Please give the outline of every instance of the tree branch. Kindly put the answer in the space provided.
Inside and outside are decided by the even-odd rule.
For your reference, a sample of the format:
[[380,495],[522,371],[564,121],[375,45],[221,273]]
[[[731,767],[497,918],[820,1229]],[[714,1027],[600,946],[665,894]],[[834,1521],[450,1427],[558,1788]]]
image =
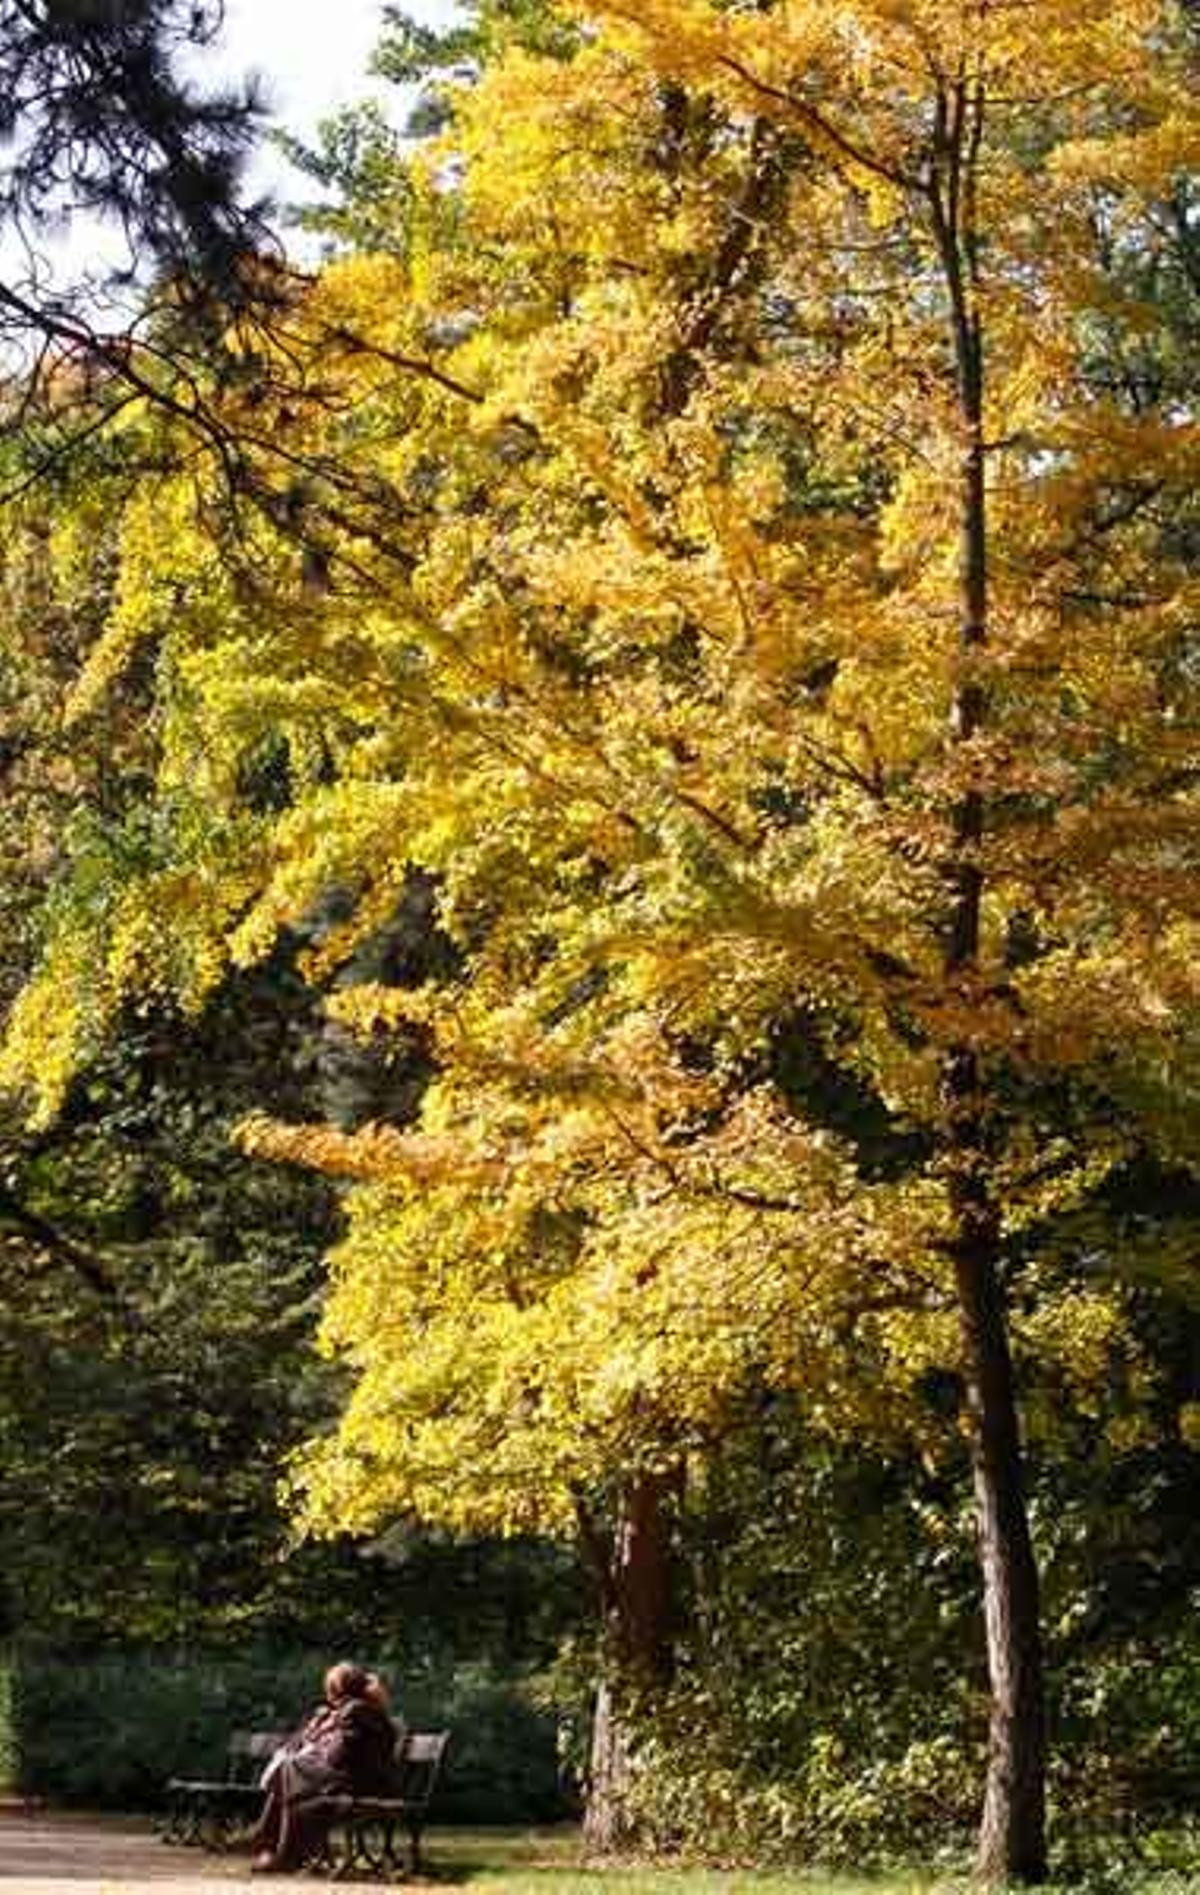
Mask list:
[[118,1298],[118,1288],[106,1265],[90,1251],[83,1248],[46,1219],[23,1203],[10,1189],[0,1186],[0,1219],[6,1219],[41,1249],[71,1269],[97,1294],[110,1301]]

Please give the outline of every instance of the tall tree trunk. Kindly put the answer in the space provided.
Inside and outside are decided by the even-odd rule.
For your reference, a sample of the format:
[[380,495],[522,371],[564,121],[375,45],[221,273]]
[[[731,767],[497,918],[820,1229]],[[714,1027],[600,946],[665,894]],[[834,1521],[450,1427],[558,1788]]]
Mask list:
[[668,1682],[672,1671],[672,1595],[671,1502],[678,1489],[678,1475],[641,1476],[625,1495],[610,1539],[602,1548],[594,1530],[585,1526],[585,1538],[603,1592],[605,1637],[602,1672],[594,1711],[584,1840],[589,1854],[607,1855],[632,1842],[635,1828],[630,1802],[631,1768],[631,1718],[639,1700],[651,1696]]
[[593,1712],[588,1773],[588,1788],[583,1828],[584,1846],[589,1857],[603,1857],[618,1853],[632,1842],[635,1828],[630,1807],[630,1761],[629,1734],[626,1721],[622,1716],[619,1685],[609,1674],[600,1677]]
[[977,1846],[977,1872],[989,1882],[1041,1881],[1046,1873],[1044,1774],[1046,1749],[1038,1574],[1025,1509],[1014,1384],[997,1263],[993,1218],[990,1237],[967,1212],[960,1223],[960,1241],[955,1261],[971,1421],[971,1443],[991,1697],[986,1788]]
[[[1046,1743],[1038,1577],[1024,1497],[1017,1405],[1000,1274],[1002,1226],[989,1179],[985,1091],[978,1056],[970,1045],[949,1051],[942,1071],[955,1273],[971,1429],[971,1447],[991,1698],[987,1779],[977,1858],[978,1872],[988,1881],[1043,1880],[1046,1870],[1044,1786]],[[945,971],[952,982],[977,966],[984,877],[978,860],[985,815],[982,794],[970,789],[956,811],[955,893]],[[986,517],[981,422],[972,416],[972,444],[967,452],[963,486],[964,648],[982,645],[986,622]],[[955,697],[953,741],[964,742],[981,726],[983,694],[968,672]],[[972,342],[978,358],[980,340],[976,329]]]
[[[1001,1280],[1001,1220],[990,1182],[985,1081],[976,1049],[968,1043],[949,1047],[943,1063],[942,1088],[954,1264],[967,1394],[991,1700],[987,1776],[977,1853],[977,1871],[986,1881],[1042,1881],[1046,1873],[1045,1810],[1046,1733],[1038,1576],[1024,1495],[1017,1403]],[[959,676],[953,697],[949,741],[953,750],[966,750],[985,726],[988,699],[977,669],[990,635],[983,335],[978,294],[974,174],[983,135],[983,91],[963,81],[941,103],[936,171],[930,182],[929,204],[949,298],[963,444],[960,481]],[[985,873],[981,856],[987,813],[982,789],[968,783],[953,812],[953,847],[947,870],[952,892],[944,969],[948,987],[969,994],[978,971]]]

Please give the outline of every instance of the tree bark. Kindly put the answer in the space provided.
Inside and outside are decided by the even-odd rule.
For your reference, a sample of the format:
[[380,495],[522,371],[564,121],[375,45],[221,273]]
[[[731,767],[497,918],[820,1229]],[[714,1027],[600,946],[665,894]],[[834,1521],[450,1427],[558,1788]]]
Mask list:
[[619,1853],[633,1841],[635,1827],[630,1806],[630,1757],[628,1729],[620,1711],[620,1695],[609,1675],[603,1675],[599,1682],[593,1713],[588,1774],[588,1786],[583,1828],[584,1849],[589,1857],[604,1857]]
[[1000,1274],[1001,1239],[998,1209],[988,1187],[980,1073],[974,1054],[961,1050],[948,1061],[943,1083],[948,1125],[954,1262],[967,1397],[990,1694],[987,1774],[975,1865],[980,1878],[990,1883],[1041,1882],[1046,1876],[1045,1799],[1046,1739],[1039,1581],[1025,1503],[1017,1402]]
[[[986,1881],[1041,1881],[1046,1873],[1044,1781],[1046,1744],[1038,1577],[1024,1495],[1016,1393],[1001,1283],[1001,1224],[989,1177],[985,1086],[977,1053],[970,1045],[951,1047],[942,1068],[954,1264],[967,1391],[991,1701],[986,1789],[978,1842],[977,1871]],[[956,813],[955,893],[945,971],[951,981],[977,966],[984,876],[979,860],[985,813],[982,795],[967,791]],[[986,628],[986,527],[982,440],[976,425],[964,472],[964,645],[979,646]],[[980,687],[969,675],[955,697],[953,742],[969,741],[985,711]]]
[[[1001,1280],[1002,1231],[989,1173],[986,1082],[977,1049],[967,1041],[947,1048],[942,1067],[942,1095],[953,1256],[967,1394],[991,1703],[986,1786],[977,1847],[976,1872],[988,1882],[1040,1882],[1046,1875],[1045,1806],[1046,1739],[1039,1584],[1024,1495],[1017,1403]],[[984,340],[979,302],[974,176],[983,129],[984,95],[963,83],[942,99],[928,199],[949,301],[961,430],[958,678],[952,701],[948,744],[961,755],[984,727],[988,705],[978,663],[989,638],[989,599]],[[982,850],[986,825],[985,793],[968,781],[953,811],[953,838],[947,872],[952,895],[943,973],[951,990],[969,995],[978,971],[985,878]]]
[[987,1882],[1042,1881],[1046,1873],[1044,1777],[1046,1745],[1038,1575],[1024,1500],[1015,1393],[994,1245],[979,1236],[963,1242],[955,1261],[972,1433],[971,1445],[991,1696],[986,1787],[977,1845],[977,1872]]
[[636,1823],[631,1804],[632,1719],[639,1703],[668,1684],[672,1669],[672,1560],[670,1504],[679,1484],[676,1474],[641,1476],[625,1494],[610,1541],[601,1549],[595,1530],[585,1527],[585,1540],[602,1589],[604,1607],[604,1653],[593,1719],[584,1840],[589,1855],[610,1855],[630,1845],[635,1837]]

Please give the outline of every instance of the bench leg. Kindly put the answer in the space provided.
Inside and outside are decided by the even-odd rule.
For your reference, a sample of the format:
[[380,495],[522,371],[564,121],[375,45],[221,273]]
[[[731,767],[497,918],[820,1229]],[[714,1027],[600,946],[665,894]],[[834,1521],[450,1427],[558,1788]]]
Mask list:
[[207,1797],[193,1795],[175,1799],[168,1812],[164,1840],[175,1845],[221,1849],[224,1845],[223,1831],[224,1827],[220,1811],[214,1808]]
[[396,1853],[394,1822],[382,1816],[356,1819],[347,1825],[348,1847],[346,1856],[354,1867],[363,1869],[375,1875],[383,1875],[401,1866]]
[[420,1874],[422,1864],[420,1846],[421,1824],[412,1820],[364,1814],[343,1816],[332,1821],[322,1839],[307,1856],[305,1865],[325,1874],[330,1880],[339,1881],[361,1873],[390,1878],[396,1874],[405,1875],[400,1830],[406,1831],[408,1839],[408,1875]]
[[162,1834],[162,1841],[168,1845],[185,1846],[198,1842],[193,1814],[186,1800],[177,1794],[169,1797]]
[[336,1856],[335,1825],[331,1827],[322,1838],[318,1847],[306,1857],[302,1866],[336,1879],[339,1871]]

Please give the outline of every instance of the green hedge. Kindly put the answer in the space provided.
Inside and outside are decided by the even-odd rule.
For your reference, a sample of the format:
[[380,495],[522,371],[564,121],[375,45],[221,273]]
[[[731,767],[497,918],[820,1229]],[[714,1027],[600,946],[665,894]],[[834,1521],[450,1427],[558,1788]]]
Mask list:
[[0,1791],[4,1791],[15,1785],[18,1776],[16,1747],[12,1716],[12,1664],[6,1651],[0,1654]]
[[[164,1784],[171,1775],[221,1773],[229,1731],[238,1728],[291,1728],[317,1699],[328,1654],[253,1651],[239,1656],[121,1650],[78,1659],[29,1651],[14,1653],[10,1670],[11,1776],[23,1791],[64,1803],[100,1808],[151,1810],[162,1804]],[[551,1820],[564,1814],[555,1715],[537,1702],[530,1680],[505,1678],[481,1667],[431,1667],[419,1674],[390,1665],[385,1654],[365,1659],[390,1680],[398,1711],[412,1728],[450,1728],[453,1738],[435,1814],[448,1821],[521,1823]]]

